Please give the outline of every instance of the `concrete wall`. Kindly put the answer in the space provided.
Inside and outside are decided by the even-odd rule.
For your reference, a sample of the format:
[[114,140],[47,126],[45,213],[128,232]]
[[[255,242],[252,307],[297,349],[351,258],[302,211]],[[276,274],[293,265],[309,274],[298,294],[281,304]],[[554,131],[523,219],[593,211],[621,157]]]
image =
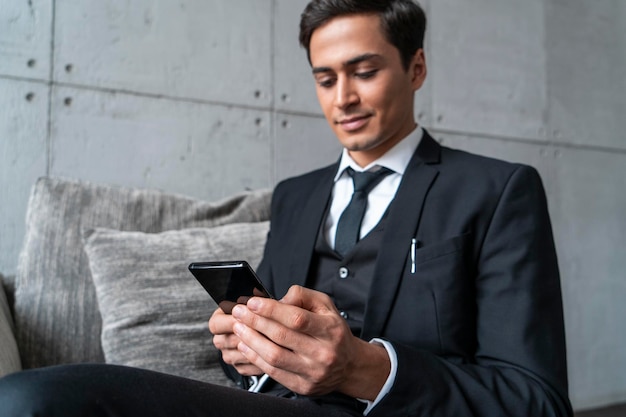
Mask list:
[[[96,0],[70,1],[38,0],[1,0],[0,11],[0,273],[13,276],[24,231],[24,216],[30,185],[41,175],[63,176],[113,184],[157,188],[207,199],[219,198],[246,189],[269,187],[281,179],[335,160],[339,149],[318,108],[306,60],[296,41],[297,21],[305,0],[218,0],[148,1]],[[445,144],[532,165],[539,169],[546,185],[559,251],[563,282],[572,401],[577,409],[626,400],[626,256],[626,136],[626,3],[622,0],[423,0],[430,19],[428,38],[429,79],[417,98],[416,117]]]

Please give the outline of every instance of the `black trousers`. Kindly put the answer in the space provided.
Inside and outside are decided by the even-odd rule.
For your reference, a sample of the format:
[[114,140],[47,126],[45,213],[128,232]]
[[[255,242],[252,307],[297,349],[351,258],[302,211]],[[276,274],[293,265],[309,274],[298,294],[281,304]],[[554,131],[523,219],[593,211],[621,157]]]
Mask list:
[[188,379],[140,369],[110,365],[82,364],[50,367],[19,372],[0,379],[0,417],[62,417],[76,417],[80,416],[115,417],[159,416],[168,417],[225,416],[252,417],[342,417],[362,415],[357,407],[351,408],[309,398],[286,399],[264,394],[254,394],[240,389],[223,387]]

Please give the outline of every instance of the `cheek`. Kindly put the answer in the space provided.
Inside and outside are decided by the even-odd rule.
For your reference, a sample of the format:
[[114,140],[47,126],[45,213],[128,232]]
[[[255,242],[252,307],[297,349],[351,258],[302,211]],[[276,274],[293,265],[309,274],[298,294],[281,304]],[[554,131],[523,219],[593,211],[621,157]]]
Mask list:
[[380,80],[380,81],[368,83],[367,85],[362,86],[359,92],[362,105],[373,109],[380,113],[385,113],[396,103],[400,90],[386,80]]
[[410,110],[412,107],[413,95],[410,89],[400,88],[396,85],[392,86],[394,87],[386,89],[384,94],[380,94],[372,98],[372,106],[376,108],[378,111],[382,121],[398,123],[401,123],[404,118],[407,117],[407,110],[410,114]]

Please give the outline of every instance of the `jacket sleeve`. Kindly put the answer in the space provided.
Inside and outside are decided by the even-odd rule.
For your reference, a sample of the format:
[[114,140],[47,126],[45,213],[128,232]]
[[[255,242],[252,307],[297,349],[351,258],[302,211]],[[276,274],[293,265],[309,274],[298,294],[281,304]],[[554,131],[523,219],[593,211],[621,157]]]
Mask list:
[[561,295],[558,267],[544,189],[538,174],[532,167],[520,166],[514,170],[503,189],[481,242],[475,242],[480,248],[475,268],[477,349],[474,357],[469,360],[443,356],[390,341],[394,345],[398,358],[398,372],[392,389],[368,415],[372,417],[381,416],[482,416],[515,416],[526,417],[571,416],[572,412],[567,395],[566,356]]

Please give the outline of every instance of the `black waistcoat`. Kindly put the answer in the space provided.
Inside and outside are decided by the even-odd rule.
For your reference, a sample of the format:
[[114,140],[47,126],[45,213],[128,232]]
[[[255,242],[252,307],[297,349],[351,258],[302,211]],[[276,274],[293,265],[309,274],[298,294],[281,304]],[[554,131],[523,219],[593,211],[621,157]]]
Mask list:
[[318,234],[307,286],[327,294],[331,297],[334,303],[348,323],[354,335],[358,337],[361,333],[366,304],[373,277],[375,266],[387,216],[385,214],[381,220],[363,239],[359,240],[352,250],[343,258],[328,245],[322,229]]

